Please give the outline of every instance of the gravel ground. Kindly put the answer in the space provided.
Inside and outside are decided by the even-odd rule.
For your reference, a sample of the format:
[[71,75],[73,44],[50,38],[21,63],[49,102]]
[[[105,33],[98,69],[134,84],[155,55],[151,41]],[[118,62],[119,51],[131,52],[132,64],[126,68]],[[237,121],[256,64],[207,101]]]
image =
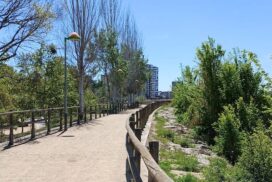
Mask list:
[[0,151],[0,182],[41,182],[45,181],[54,182],[118,182],[127,181],[126,176],[126,161],[127,155],[125,143],[126,134],[125,123],[130,114],[137,110],[130,110],[123,113],[109,116],[95,120],[83,125],[74,127],[63,133],[58,133],[48,136],[5,150]]

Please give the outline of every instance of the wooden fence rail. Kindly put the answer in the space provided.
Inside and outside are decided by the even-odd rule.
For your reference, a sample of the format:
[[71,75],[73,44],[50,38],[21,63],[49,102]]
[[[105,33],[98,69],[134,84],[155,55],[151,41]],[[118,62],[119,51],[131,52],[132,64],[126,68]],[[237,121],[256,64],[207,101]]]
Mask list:
[[149,115],[156,109],[162,105],[170,101],[157,101],[152,103],[141,109],[134,114],[132,114],[126,123],[127,135],[127,144],[128,160],[130,171],[132,175],[131,181],[140,182],[142,181],[140,173],[141,160],[142,158],[148,170],[148,182],[172,182],[173,180],[159,167],[158,162],[159,143],[155,141],[149,143],[149,151],[141,142],[141,135],[144,128],[147,122]]
[[[54,131],[62,131],[65,123],[64,120],[64,107],[59,107],[57,108],[39,109],[33,110],[15,111],[11,111],[3,113],[0,113],[0,143],[5,143],[6,141],[8,146],[13,145],[15,141],[33,139],[38,135],[46,135],[50,134]],[[126,109],[128,107],[124,104],[120,104],[116,105],[110,104],[101,104],[95,106],[85,107],[84,112],[83,118],[84,119],[80,120],[79,111],[79,106],[68,107],[68,119],[69,127],[71,127],[75,124],[85,123],[95,118],[96,119],[110,114],[114,114]]]

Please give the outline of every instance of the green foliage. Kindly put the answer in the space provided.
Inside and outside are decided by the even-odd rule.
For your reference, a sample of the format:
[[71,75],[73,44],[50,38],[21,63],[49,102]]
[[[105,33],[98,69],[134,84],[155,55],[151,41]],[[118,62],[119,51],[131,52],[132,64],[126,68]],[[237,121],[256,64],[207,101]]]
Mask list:
[[179,144],[182,146],[180,147],[189,148],[193,147],[193,145],[191,139],[190,139],[187,137],[176,136],[174,139],[174,143]]
[[90,88],[87,88],[85,91],[85,97],[84,95],[85,99],[84,101],[86,106],[95,106],[97,103],[97,99],[96,97]]
[[[204,139],[210,144],[216,144],[214,147],[219,154],[224,156],[235,167],[230,167],[226,161],[217,159],[211,162],[210,166],[204,170],[206,181],[271,181],[272,177],[271,174],[272,147],[271,143],[272,97],[271,89],[272,81],[261,67],[256,55],[252,52],[235,50],[227,57],[224,56],[225,52],[220,45],[216,45],[214,40],[210,39],[205,42],[197,49],[196,54],[199,61],[198,67],[194,69],[187,68],[182,71],[182,75],[174,91],[173,105],[176,109],[176,114],[180,122],[192,127],[198,136],[193,138],[200,138]],[[185,147],[187,142],[184,142]]]
[[250,181],[259,182],[267,182],[272,181],[272,143],[271,138],[268,137],[262,130],[258,129],[250,136],[244,141],[243,150],[242,154],[239,160],[238,166],[250,177]]
[[173,170],[175,169],[177,170],[181,170],[191,172],[198,172],[200,169],[198,165],[199,164],[198,161],[195,156],[186,155],[186,154],[180,151],[173,151],[161,150],[160,152],[160,156],[161,160],[160,165],[167,171]]
[[[129,94],[136,94],[143,90],[142,89],[144,85],[146,80],[147,68],[146,61],[141,50],[129,50],[126,46],[122,45],[121,48],[118,45],[118,34],[110,29],[104,30],[102,29],[96,36],[95,40],[98,48],[97,51],[97,59],[99,67],[104,77],[104,88],[106,91],[103,96],[107,98],[108,101],[115,102],[120,102],[123,97]],[[127,55],[127,51],[131,51],[129,55]]]
[[232,170],[227,161],[221,158],[213,158],[212,160],[211,158],[210,164],[208,167],[204,168],[203,172],[205,179],[205,181],[210,182],[224,182],[222,181],[230,182],[234,182],[233,177],[232,179],[231,172]]
[[17,89],[16,90],[16,85],[13,84],[13,83],[16,78],[16,74],[12,67],[9,66],[3,63],[0,63],[0,111],[3,111],[12,109],[15,107],[14,103],[15,99],[14,95],[13,95]]
[[258,92],[261,81],[261,74],[258,72],[254,73],[253,68],[250,61],[249,62],[250,56],[249,58],[250,52],[249,55],[244,52],[242,55],[242,58],[244,59],[240,60],[245,62],[243,63],[242,61],[239,66],[241,68],[239,69],[241,82],[243,94],[244,101],[249,104],[251,97],[256,98],[258,98]]
[[198,182],[199,180],[194,176],[190,174],[187,174],[187,175],[180,177],[175,180],[175,182]]
[[157,131],[159,132],[157,133],[159,137],[160,137],[164,138],[173,142],[175,137],[175,133],[173,131],[169,130],[159,130],[161,131]]
[[262,77],[264,74],[259,72],[253,68],[252,63],[257,64],[258,62],[256,56],[252,56],[252,52],[242,51],[235,51],[223,62],[225,52],[220,45],[216,45],[213,39],[209,39],[208,41],[203,43],[196,53],[199,60],[199,64],[196,72],[188,67],[184,70],[182,70],[182,75],[180,79],[180,83],[175,88],[174,93],[173,104],[176,108],[176,113],[180,121],[189,125],[196,125],[199,134],[203,135],[206,140],[210,143],[213,143],[213,140],[216,135],[213,125],[217,123],[224,106],[231,104],[235,109],[235,113],[240,121],[241,119],[242,130],[251,131],[256,125],[257,118],[261,119],[268,125],[267,120],[271,120],[271,111],[267,108],[271,107],[271,94],[262,87]]
[[[41,47],[33,53],[21,54],[18,58],[18,66],[15,72],[11,66],[9,66],[3,63],[0,64],[0,111],[6,111],[12,109],[16,109],[20,110],[40,108],[57,107],[63,106],[63,100],[64,96],[63,92],[64,86],[64,66],[62,57],[57,56],[57,53],[54,45],[49,45],[41,44]],[[72,67],[68,66],[67,82],[68,84],[68,105],[70,106],[79,104],[78,103],[77,78]],[[90,97],[85,98],[85,102],[92,102],[88,100],[94,98],[89,93]]]
[[219,75],[220,83],[219,89],[220,93],[221,101],[221,105],[231,104],[235,103],[237,99],[241,96],[242,92],[242,87],[239,73],[238,68],[237,66],[229,61],[228,61],[223,64],[222,65]]
[[196,54],[199,60],[199,67],[201,79],[201,84],[200,89],[202,90],[203,98],[203,110],[201,118],[202,122],[202,130],[201,132],[206,134],[207,142],[212,143],[215,136],[215,132],[212,126],[214,122],[216,122],[220,113],[222,109],[220,103],[221,99],[220,96],[220,92],[219,88],[220,82],[219,76],[221,67],[221,61],[225,53],[225,52],[220,45],[215,45],[215,41],[209,37],[209,41],[203,43],[200,48],[197,49]]
[[236,105],[237,109],[236,115],[237,115],[239,120],[240,120],[241,125],[241,129],[244,131],[248,132],[252,132],[257,125],[258,121],[260,122],[259,112],[260,112],[253,102],[252,100],[247,104],[245,103],[242,97],[240,97],[237,101]]
[[165,129],[164,126],[166,122],[166,121],[163,117],[159,117],[158,114],[155,114],[156,125],[155,128],[156,126],[156,131],[158,139],[163,142],[166,143],[169,141],[172,141],[173,143],[175,136],[175,132],[172,131],[168,129]]
[[240,121],[236,118],[233,107],[229,105],[229,106],[224,107],[224,111],[223,112],[220,116],[218,121],[218,125],[216,128],[218,135],[215,140],[216,140],[216,146],[218,153],[223,155],[233,164],[236,162],[241,152],[241,135],[239,130],[240,126]]
[[176,109],[176,114],[178,117],[178,121],[184,124],[188,125],[199,123],[199,107],[201,104],[201,94],[196,84],[196,78],[197,76],[196,71],[192,70],[190,67],[186,67],[185,70],[182,70],[182,76],[180,80],[180,84],[179,84],[174,88],[174,92],[173,105]]
[[[20,82],[19,86],[21,92],[18,93],[18,107],[22,109],[44,108],[53,107],[58,107],[63,106],[63,101],[64,93],[63,95],[64,81],[64,71],[63,58],[56,56],[56,51],[53,45],[49,45],[41,44],[41,47],[37,51],[33,53],[23,54],[18,58],[18,62]],[[71,72],[68,66],[67,76],[68,90],[68,104],[71,105],[76,104],[77,96],[78,96],[76,88],[76,80],[71,73]]]

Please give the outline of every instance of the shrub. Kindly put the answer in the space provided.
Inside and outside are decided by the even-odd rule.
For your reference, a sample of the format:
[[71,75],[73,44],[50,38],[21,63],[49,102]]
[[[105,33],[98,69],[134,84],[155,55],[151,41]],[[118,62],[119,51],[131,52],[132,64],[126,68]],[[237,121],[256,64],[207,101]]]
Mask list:
[[195,156],[190,156],[180,151],[171,151],[161,150],[160,153],[161,162],[163,162],[165,163],[163,163],[166,168],[166,164],[165,162],[169,162],[172,166],[171,165],[172,169],[185,170],[183,171],[194,172],[198,172],[199,170],[198,163],[199,165],[198,161]]
[[228,162],[225,160],[221,158],[215,158],[210,160],[210,165],[203,170],[203,173],[206,181],[209,182],[217,182],[230,181],[229,177],[228,176],[228,172],[230,168],[230,166],[228,166]]
[[177,182],[198,182],[199,180],[194,176],[190,174],[187,174],[187,175],[180,177],[175,180]]
[[218,126],[215,127],[217,132],[218,132],[218,136],[215,139],[216,143],[216,147],[215,147],[218,153],[223,155],[233,164],[236,162],[240,154],[241,150],[241,135],[239,130],[240,124],[239,120],[236,118],[233,107],[229,105],[230,106],[224,107],[224,112],[220,115],[218,123]]
[[268,182],[272,181],[272,143],[270,138],[261,130],[257,130],[249,137],[244,141],[244,145],[240,159],[238,164],[240,168],[248,174],[250,175],[250,181],[263,182]]
[[193,147],[193,145],[191,139],[190,139],[186,137],[184,137],[176,136],[174,140],[174,143],[179,144],[183,147],[186,148]]

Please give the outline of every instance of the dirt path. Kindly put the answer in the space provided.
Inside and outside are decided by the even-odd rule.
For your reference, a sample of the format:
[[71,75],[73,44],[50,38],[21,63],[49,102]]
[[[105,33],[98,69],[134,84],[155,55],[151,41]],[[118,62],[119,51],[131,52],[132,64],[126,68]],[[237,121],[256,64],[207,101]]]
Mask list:
[[34,141],[6,150],[0,152],[0,181],[3,182],[43,182],[41,181],[60,182],[119,182],[126,181],[126,160],[127,156],[125,142],[126,134],[125,121],[134,110],[129,110],[124,113],[109,116],[95,120],[83,125],[71,128],[66,132],[62,134],[58,133],[53,135],[38,139]]

